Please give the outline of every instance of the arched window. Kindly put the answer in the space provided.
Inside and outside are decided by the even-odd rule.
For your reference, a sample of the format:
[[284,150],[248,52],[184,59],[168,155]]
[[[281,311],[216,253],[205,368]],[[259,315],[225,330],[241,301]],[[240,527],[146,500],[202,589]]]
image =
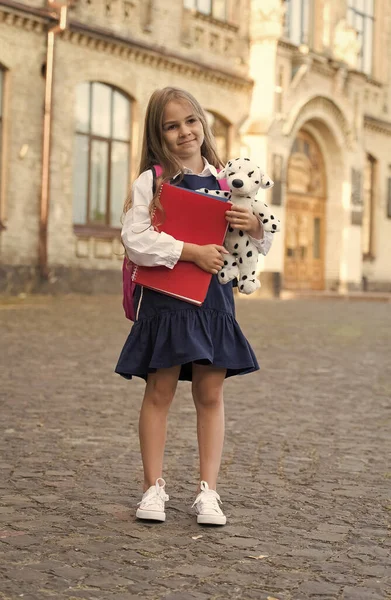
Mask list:
[[129,170],[131,116],[131,102],[125,94],[115,88],[100,82],[81,83],[77,88],[76,103],[76,124],[74,158],[73,210],[74,224],[81,225],[120,227],[120,221],[124,200],[127,194]]
[[213,134],[216,142],[218,154],[224,163],[229,159],[229,134],[230,126],[229,122],[224,119],[215,113],[205,110],[206,115]]

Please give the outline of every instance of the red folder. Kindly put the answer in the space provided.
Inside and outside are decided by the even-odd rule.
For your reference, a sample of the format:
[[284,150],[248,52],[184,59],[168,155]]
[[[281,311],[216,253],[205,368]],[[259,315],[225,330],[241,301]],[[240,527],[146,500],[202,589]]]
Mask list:
[[[164,210],[164,214],[159,210],[155,211],[152,222],[156,230],[172,235],[175,239],[185,242],[201,245],[214,244],[222,245],[224,240],[228,224],[225,217],[225,213],[229,208],[226,203],[212,196],[198,193],[168,184],[163,184],[160,194],[160,202]],[[179,261],[172,270],[164,266],[150,267],[135,266],[132,277],[135,283],[157,291],[197,305],[203,305],[210,283],[212,275],[191,262]]]

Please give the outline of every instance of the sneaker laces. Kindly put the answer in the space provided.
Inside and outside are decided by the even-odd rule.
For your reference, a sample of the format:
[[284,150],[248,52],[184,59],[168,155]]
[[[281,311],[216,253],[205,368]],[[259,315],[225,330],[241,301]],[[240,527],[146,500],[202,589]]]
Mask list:
[[219,503],[222,504],[219,494],[215,490],[209,489],[208,483],[204,481],[200,481],[200,488],[201,490],[193,504],[191,508],[196,507],[199,512],[208,511],[213,511],[219,514],[223,514],[219,506]]
[[145,493],[142,499],[138,504],[138,506],[142,504],[144,509],[152,508],[152,507],[156,506],[156,501],[164,510],[164,502],[169,500],[169,496],[166,493],[164,488],[166,484],[163,478],[158,478],[155,483],[155,485],[150,487]]

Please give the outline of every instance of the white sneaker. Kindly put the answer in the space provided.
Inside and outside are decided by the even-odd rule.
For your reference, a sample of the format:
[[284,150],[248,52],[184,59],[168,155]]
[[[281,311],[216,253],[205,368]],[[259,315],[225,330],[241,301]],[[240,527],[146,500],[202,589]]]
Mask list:
[[166,517],[165,510],[165,501],[169,501],[169,497],[164,490],[166,484],[163,478],[158,478],[154,486],[151,486],[143,495],[142,500],[138,503],[139,507],[136,512],[136,517],[141,519],[161,521],[165,521]]
[[204,481],[201,481],[200,486],[201,490],[196,499],[192,507],[193,508],[194,506],[197,514],[197,523],[201,524],[218,525],[226,525],[226,517],[219,506],[219,502],[221,503],[220,497],[216,491],[209,489],[208,483]]

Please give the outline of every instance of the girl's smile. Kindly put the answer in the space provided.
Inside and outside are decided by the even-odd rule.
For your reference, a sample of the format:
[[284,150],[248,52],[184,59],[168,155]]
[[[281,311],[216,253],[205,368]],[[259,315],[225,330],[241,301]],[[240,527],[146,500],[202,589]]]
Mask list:
[[201,160],[201,149],[204,139],[204,133],[202,124],[198,117],[194,114],[194,110],[189,102],[172,100],[166,106],[163,115],[163,130],[162,135],[169,151],[182,160],[186,161],[188,167],[189,160]]

